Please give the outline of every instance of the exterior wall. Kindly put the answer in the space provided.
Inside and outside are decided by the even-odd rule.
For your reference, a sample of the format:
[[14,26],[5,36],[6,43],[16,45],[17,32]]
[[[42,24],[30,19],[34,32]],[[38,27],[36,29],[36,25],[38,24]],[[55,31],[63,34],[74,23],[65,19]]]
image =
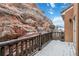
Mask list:
[[[75,47],[76,51],[76,55],[79,56],[79,4],[75,3],[77,4],[73,4],[73,8],[67,12],[63,15],[65,26],[65,41],[68,41],[69,37],[69,28],[71,28],[70,31],[71,30],[70,32],[71,36],[70,34],[71,40],[72,38],[73,40],[70,41],[72,41],[75,40],[73,38],[73,33],[74,35],[73,30],[73,24],[71,24],[71,27],[69,25],[69,20],[71,17],[72,21],[75,19],[73,19],[75,15],[76,23],[76,44],[75,42],[76,45],[76,49]],[[74,42],[73,42],[73,43],[74,43]]]
[[76,17],[76,55],[78,55],[79,57],[79,4],[74,4],[74,14]]
[[65,13],[64,18],[64,23],[65,25],[64,24],[65,30],[65,41],[68,42],[68,41],[72,42],[73,40],[73,8],[69,10]]

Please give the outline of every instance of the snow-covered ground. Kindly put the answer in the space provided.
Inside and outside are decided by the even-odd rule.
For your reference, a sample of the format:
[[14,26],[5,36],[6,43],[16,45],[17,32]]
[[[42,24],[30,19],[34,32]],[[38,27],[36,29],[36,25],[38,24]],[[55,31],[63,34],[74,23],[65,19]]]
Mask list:
[[72,43],[68,44],[67,43],[69,42],[62,42],[58,40],[52,40],[48,45],[38,52],[35,56],[75,56],[75,53],[74,52]]

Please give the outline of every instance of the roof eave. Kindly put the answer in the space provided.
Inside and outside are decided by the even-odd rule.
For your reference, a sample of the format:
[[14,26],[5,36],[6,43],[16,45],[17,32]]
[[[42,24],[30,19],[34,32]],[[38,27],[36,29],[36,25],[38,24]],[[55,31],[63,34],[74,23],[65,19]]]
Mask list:
[[73,8],[73,4],[71,5],[67,8],[62,11],[61,12],[62,16],[63,15],[67,12],[69,11],[67,10],[71,10],[69,9]]

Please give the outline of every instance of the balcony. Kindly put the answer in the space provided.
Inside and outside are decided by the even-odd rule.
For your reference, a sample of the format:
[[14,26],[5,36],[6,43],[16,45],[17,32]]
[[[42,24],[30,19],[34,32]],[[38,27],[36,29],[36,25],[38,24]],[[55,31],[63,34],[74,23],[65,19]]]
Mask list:
[[[54,38],[53,34],[57,35],[55,34],[58,34],[54,32],[55,33],[52,32],[47,33],[39,34],[29,35],[26,37],[21,38],[7,41],[1,42],[0,43],[0,55],[3,56],[71,56],[75,55],[75,53],[73,47],[73,43],[66,42],[58,40],[54,40]],[[58,32],[59,35],[61,38],[58,37],[58,38],[55,39],[62,39],[61,35],[61,32]]]

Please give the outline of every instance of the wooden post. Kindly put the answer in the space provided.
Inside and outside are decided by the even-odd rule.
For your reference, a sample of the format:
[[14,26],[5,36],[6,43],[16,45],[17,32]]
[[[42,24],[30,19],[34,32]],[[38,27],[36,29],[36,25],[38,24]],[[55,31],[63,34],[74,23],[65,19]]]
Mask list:
[[41,43],[42,43],[41,40],[41,35],[39,35],[39,49],[40,51],[42,46]]
[[0,56],[4,56],[5,52],[5,48],[4,47],[0,47]]

